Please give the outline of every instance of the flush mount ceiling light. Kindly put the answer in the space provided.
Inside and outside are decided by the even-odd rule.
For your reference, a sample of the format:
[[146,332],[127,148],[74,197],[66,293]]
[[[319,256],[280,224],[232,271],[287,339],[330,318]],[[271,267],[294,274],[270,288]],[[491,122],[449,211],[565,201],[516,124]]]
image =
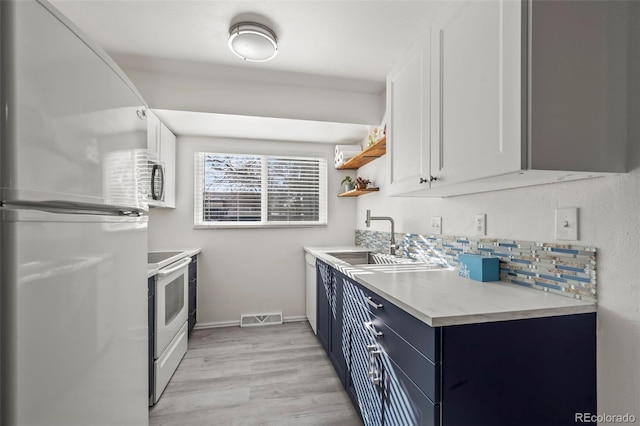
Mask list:
[[232,26],[229,31],[229,35],[228,46],[233,53],[244,60],[254,62],[262,62],[267,61],[275,57],[278,51],[277,40],[275,33],[269,28],[261,24],[253,22],[242,22]]

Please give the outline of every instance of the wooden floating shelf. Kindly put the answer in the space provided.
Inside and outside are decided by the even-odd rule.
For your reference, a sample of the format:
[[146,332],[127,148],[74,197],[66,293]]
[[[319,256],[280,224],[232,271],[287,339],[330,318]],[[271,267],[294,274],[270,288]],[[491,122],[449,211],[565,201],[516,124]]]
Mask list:
[[357,169],[367,164],[375,159],[380,157],[386,154],[386,135],[378,141],[347,161],[337,168],[338,170]]
[[368,188],[364,189],[356,189],[346,192],[339,194],[338,193],[338,197],[353,197],[363,195],[368,193],[375,192],[379,191],[379,188]]

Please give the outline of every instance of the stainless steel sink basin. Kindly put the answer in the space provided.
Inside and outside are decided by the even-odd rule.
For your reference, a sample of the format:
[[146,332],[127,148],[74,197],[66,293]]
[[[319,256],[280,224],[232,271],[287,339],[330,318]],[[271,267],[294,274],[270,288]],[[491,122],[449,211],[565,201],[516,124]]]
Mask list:
[[374,264],[378,265],[391,264],[422,264],[422,262],[383,253],[369,252],[336,252],[334,253],[327,253],[327,254],[345,262],[351,265],[370,265]]

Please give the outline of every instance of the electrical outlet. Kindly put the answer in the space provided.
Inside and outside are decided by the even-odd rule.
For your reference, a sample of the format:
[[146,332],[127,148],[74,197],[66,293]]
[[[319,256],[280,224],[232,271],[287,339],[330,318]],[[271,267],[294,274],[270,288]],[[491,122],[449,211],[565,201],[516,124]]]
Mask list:
[[441,234],[442,232],[442,217],[431,217],[430,228],[431,233],[434,234]]
[[475,217],[474,225],[475,231],[475,235],[479,236],[483,236],[486,235],[486,215],[484,214],[477,214]]
[[578,241],[578,208],[563,208],[561,209],[556,209],[555,214],[555,219],[556,239],[561,240]]

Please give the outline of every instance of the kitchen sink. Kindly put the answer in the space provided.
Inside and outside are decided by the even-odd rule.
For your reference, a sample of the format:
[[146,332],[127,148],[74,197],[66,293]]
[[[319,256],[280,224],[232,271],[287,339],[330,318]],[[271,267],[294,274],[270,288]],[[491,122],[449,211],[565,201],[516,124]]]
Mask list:
[[345,262],[351,265],[372,265],[374,264],[378,265],[389,264],[423,264],[424,262],[383,253],[369,252],[333,252],[327,254]]

